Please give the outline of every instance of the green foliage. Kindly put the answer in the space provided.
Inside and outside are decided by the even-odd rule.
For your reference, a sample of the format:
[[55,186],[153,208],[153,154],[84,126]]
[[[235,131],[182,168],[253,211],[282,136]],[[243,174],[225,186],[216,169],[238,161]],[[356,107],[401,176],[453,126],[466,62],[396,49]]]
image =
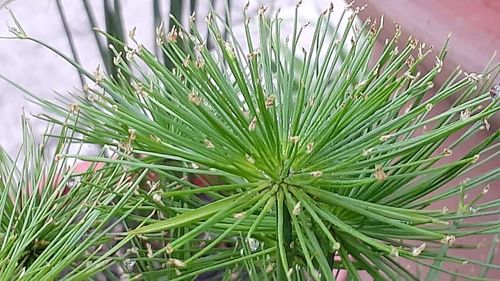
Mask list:
[[[89,25],[90,30],[94,35],[95,42],[100,54],[105,71],[113,76],[117,75],[118,68],[113,61],[113,52],[118,50],[122,59],[125,59],[125,51],[122,44],[118,44],[113,40],[102,40],[103,38],[99,36],[99,31],[104,30],[107,34],[120,41],[126,43],[127,38],[125,32],[127,23],[123,16],[123,9],[120,1],[114,0],[104,0],[99,3],[103,6],[105,23],[104,27],[99,27],[94,11],[96,1],[92,4],[87,0],[83,0],[82,2]],[[162,1],[155,0],[152,2],[153,22],[153,30],[155,36],[165,36],[165,29],[183,21],[184,10],[188,10],[188,14],[192,15],[196,14],[197,0],[191,0],[187,6],[187,1],[177,0],[171,0],[168,8],[170,16],[178,21],[171,21],[170,17],[164,17]],[[78,48],[75,44],[69,23],[65,13],[64,6],[60,0],[57,0],[56,3],[61,22],[71,50],[71,55],[75,62],[80,64],[78,52]],[[162,60],[167,67],[173,67],[168,57],[163,55],[156,45],[154,52],[158,57],[160,61]],[[85,82],[82,73],[78,70],[80,80],[83,88]],[[230,4],[228,0],[225,4],[230,10]],[[135,33],[135,28],[129,32]],[[214,4],[212,0],[211,5]]]
[[[55,152],[50,159],[44,159],[44,152],[48,142],[48,136],[39,145],[34,142],[28,122],[23,118],[24,138],[23,147],[16,161],[11,160],[4,151],[0,150],[0,265],[0,280],[52,280],[62,276],[68,280],[81,280],[107,268],[113,261],[109,256],[117,250],[107,251],[102,245],[121,247],[127,240],[114,243],[114,238],[108,234],[127,214],[121,212],[146,172],[131,179],[125,179],[123,167],[110,165],[99,171],[93,171],[93,165],[86,171],[75,172],[75,166],[70,166],[58,153],[65,153],[73,140],[66,127],[59,135],[59,141]],[[53,130],[49,129],[46,135],[50,135]]]
[[[84,72],[97,86],[85,87],[83,96],[63,97],[63,104],[34,100],[65,119],[44,115],[49,121],[69,127],[83,136],[82,142],[101,144],[114,151],[119,159],[65,154],[61,156],[101,162],[134,170],[148,169],[156,174],[134,197],[99,184],[105,197],[119,194],[128,200],[115,211],[121,215],[130,214],[124,218],[128,231],[122,238],[136,249],[135,266],[124,269],[134,278],[184,280],[210,272],[225,280],[236,278],[259,280],[334,280],[332,269],[347,269],[351,280],[360,280],[359,270],[365,270],[376,280],[417,280],[416,275],[403,267],[401,261],[406,260],[429,267],[428,280],[434,280],[439,272],[463,276],[446,270],[442,264],[469,262],[488,269],[500,267],[491,260],[481,261],[458,256],[448,249],[469,247],[459,242],[465,236],[495,234],[500,230],[498,219],[500,200],[481,201],[487,183],[498,178],[498,168],[457,184],[457,180],[473,168],[498,158],[498,130],[478,144],[470,147],[465,155],[451,155],[453,150],[484,129],[489,129],[488,118],[499,110],[498,102],[487,93],[499,72],[499,65],[489,67],[481,74],[456,72],[438,89],[432,81],[440,74],[447,46],[436,56],[436,65],[427,72],[418,72],[418,66],[432,51],[412,38],[398,51],[400,32],[397,27],[394,37],[387,40],[380,54],[373,50],[382,26],[370,21],[357,26],[355,14],[360,10],[344,11],[339,23],[331,25],[332,8],[321,14],[315,28],[298,25],[298,4],[291,38],[283,37],[279,15],[269,17],[264,7],[252,21],[259,23],[253,29],[245,12],[245,38],[236,38],[230,25],[222,33],[217,26],[224,23],[224,18],[211,12],[206,19],[214,49],[210,51],[192,21],[187,31],[178,25],[165,36],[158,38],[159,45],[174,67],[164,66],[154,54],[139,44],[121,47],[126,51],[125,59],[116,59],[117,72],[108,78],[102,72]],[[441,210],[432,206],[450,198],[456,198],[459,206]],[[307,31],[312,36],[309,46],[301,48],[300,36]],[[441,112],[434,110],[451,99],[456,101]],[[465,194],[479,189],[478,196],[470,201]],[[122,43],[109,36],[117,46]],[[202,180],[207,187],[196,186]]]

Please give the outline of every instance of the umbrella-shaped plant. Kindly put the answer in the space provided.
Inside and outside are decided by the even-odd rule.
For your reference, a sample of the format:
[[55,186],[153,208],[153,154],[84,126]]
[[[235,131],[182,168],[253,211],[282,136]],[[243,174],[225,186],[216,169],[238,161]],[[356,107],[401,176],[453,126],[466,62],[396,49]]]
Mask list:
[[[338,24],[332,24],[332,7],[320,15],[315,26],[300,25],[298,19],[300,4],[296,7],[292,33],[284,34],[279,13],[271,14],[263,6],[254,19],[245,14],[244,37],[237,36],[219,15],[211,13],[205,18],[215,48],[209,50],[193,23],[186,31],[178,25],[156,41],[175,67],[166,67],[148,50],[130,36],[135,45],[123,46],[123,54],[116,52],[114,62],[119,70],[109,78],[98,70],[91,74],[74,64],[95,83],[62,104],[37,100],[54,113],[79,121],[72,128],[83,136],[81,141],[109,146],[120,155],[119,160],[78,155],[80,159],[123,165],[131,169],[151,169],[156,175],[148,183],[150,188],[120,207],[121,213],[133,212],[125,220],[133,228],[117,237],[135,242],[137,264],[127,269],[131,277],[151,279],[186,280],[209,273],[226,279],[275,280],[335,280],[334,269],[345,269],[352,280],[359,280],[362,269],[377,280],[417,280],[416,275],[401,264],[405,260],[428,267],[427,280],[434,280],[439,272],[461,276],[444,268],[442,264],[468,262],[481,265],[483,276],[489,268],[499,269],[492,262],[492,255],[486,260],[473,260],[454,254],[451,249],[467,247],[461,242],[462,236],[498,234],[499,200],[481,201],[488,182],[498,178],[498,169],[488,171],[476,178],[456,183],[458,179],[473,168],[498,158],[498,132],[490,132],[489,136],[452,161],[446,161],[455,149],[480,131],[491,129],[488,120],[499,108],[496,96],[490,93],[491,84],[500,71],[498,65],[490,65],[481,73],[464,73],[458,70],[439,88],[432,82],[441,71],[447,46],[437,53],[414,39],[403,39],[397,26],[393,38],[387,39],[381,51],[377,53],[375,45],[383,20],[356,23],[356,14],[362,9],[347,7]],[[423,72],[417,67],[428,56],[436,59],[435,67]],[[449,198],[457,198],[457,207],[432,207]],[[201,188],[191,182],[194,176],[209,182],[207,187]],[[302,48],[300,37],[307,32],[312,40]],[[455,101],[442,112],[436,106],[451,99]],[[467,199],[465,195],[475,189],[482,191],[475,198]],[[45,115],[52,122],[64,124],[66,119]],[[396,46],[399,40],[406,40],[405,48]],[[227,33],[227,41],[220,30],[221,25]],[[19,37],[35,40],[20,32]]]

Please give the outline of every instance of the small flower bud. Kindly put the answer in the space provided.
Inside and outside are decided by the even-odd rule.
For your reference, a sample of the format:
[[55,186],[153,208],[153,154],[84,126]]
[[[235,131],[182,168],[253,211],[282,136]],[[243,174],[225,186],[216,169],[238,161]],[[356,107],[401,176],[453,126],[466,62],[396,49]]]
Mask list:
[[300,138],[299,136],[292,136],[289,138],[290,142],[292,142],[293,144],[297,144],[299,142]]
[[309,154],[313,151],[314,147],[314,142],[311,142],[307,144],[306,148],[306,152]]
[[232,46],[229,42],[225,42],[224,46],[228,56],[229,56],[230,59],[233,59],[235,56],[234,50]]
[[261,4],[259,8],[258,13],[260,16],[263,16],[267,10],[268,9],[267,6]]
[[379,181],[384,181],[387,177],[386,173],[383,170],[382,166],[380,165],[375,165],[375,170],[374,174],[375,178]]
[[172,258],[167,261],[167,265],[176,267],[177,268],[182,268],[186,266],[184,262],[178,259],[174,259]]
[[193,13],[189,16],[188,20],[190,24],[194,24],[196,20],[196,13],[194,10]]
[[133,254],[138,254],[139,251],[137,247],[132,247],[128,249],[127,248],[127,252]]
[[182,65],[186,68],[188,68],[190,63],[190,56],[188,55],[183,61]]
[[72,113],[78,112],[80,108],[78,104],[74,103],[73,103],[69,105],[69,111]]
[[154,201],[158,202],[162,202],[162,198],[161,194],[158,193],[154,193],[152,197]]
[[161,140],[158,136],[152,135],[148,136],[154,141],[158,143],[162,141]]
[[399,250],[395,247],[391,245],[390,248],[390,256],[394,257],[398,257],[399,255]]
[[152,248],[152,245],[150,243],[146,243],[147,253],[147,257],[152,258],[154,256]]
[[412,75],[411,75],[409,71],[406,71],[403,75],[404,77],[410,80],[414,80],[416,77]]
[[270,96],[266,99],[265,104],[266,109],[269,109],[274,106],[276,97],[274,96]]
[[491,99],[494,100],[498,99],[500,96],[500,84],[495,84],[490,90],[489,92],[490,94]]
[[200,105],[201,104],[203,99],[202,98],[197,92],[193,90],[188,96],[188,100],[192,103],[196,105]]
[[93,74],[93,77],[96,85],[98,85],[102,82],[104,78],[103,74],[100,70],[100,66],[99,64]]
[[247,154],[246,153],[246,157],[247,161],[251,163],[251,164],[255,164],[255,159],[251,156]]
[[487,119],[483,119],[484,127],[487,131],[489,131],[491,126],[490,125]]
[[209,149],[213,149],[215,147],[213,143],[208,139],[205,139],[204,142],[205,146]]
[[256,128],[257,118],[255,117],[254,116],[250,123],[248,127],[248,130],[251,131],[255,131]]
[[125,57],[127,61],[133,61],[136,54],[136,50],[132,49],[125,49],[126,53],[125,52]]
[[244,212],[239,212],[241,213],[237,213],[233,215],[234,218],[238,220],[244,219],[246,215],[246,213]]
[[131,85],[136,93],[144,97],[148,95],[147,92],[144,91],[143,86],[140,82],[133,81],[132,80]]
[[368,148],[370,149],[364,149],[362,155],[362,156],[366,157],[373,153],[373,148]]
[[269,263],[267,267],[266,268],[266,273],[269,273],[273,271],[274,269],[274,265],[273,263]]
[[299,200],[295,205],[293,209],[292,214],[295,216],[299,215],[301,212],[301,203]]
[[168,34],[167,37],[167,42],[172,43],[172,42],[176,42],[179,35],[178,31],[177,33],[177,28],[174,26]]
[[203,59],[197,59],[195,65],[198,69],[202,69],[204,67],[204,63]]
[[136,27],[133,27],[129,32],[128,34],[130,39],[134,41],[135,41]]
[[131,128],[129,129],[128,130],[129,136],[129,140],[131,140],[131,141],[136,139],[136,130]]
[[483,75],[482,74],[474,73],[468,73],[464,72],[464,74],[467,78],[468,80],[472,82],[476,82],[482,79],[483,77]]
[[474,164],[479,160],[480,156],[481,155],[478,154],[474,155],[472,160],[471,163]]
[[212,12],[209,12],[205,18],[205,22],[208,24],[211,24],[213,20],[213,16]]
[[113,63],[116,67],[117,66],[121,63],[122,59],[122,52],[119,52],[113,59]]
[[384,135],[380,137],[380,141],[384,142],[388,140],[390,138],[394,136],[394,134],[387,134],[389,135]]
[[454,153],[453,152],[451,149],[447,148],[446,147],[443,151],[443,155],[446,157],[450,156]]
[[308,101],[308,105],[311,107],[315,104],[316,98],[315,96],[310,96],[312,97],[309,97]]
[[486,185],[482,190],[482,192],[483,196],[484,194],[488,193],[489,189],[489,185]]
[[449,246],[452,246],[455,242],[456,239],[454,235],[446,235],[441,241],[441,243],[445,244]]
[[309,174],[314,177],[319,177],[323,175],[323,172],[321,171],[314,171]]
[[171,255],[174,251],[175,250],[171,244],[172,243],[168,243],[165,247],[165,252],[169,255]]
[[471,116],[471,112],[470,109],[466,109],[463,111],[461,111],[460,116],[462,120],[466,120]]
[[425,249],[426,245],[426,243],[422,243],[420,246],[416,247],[415,246],[412,250],[412,255],[415,256],[419,256],[424,249]]
[[443,64],[443,62],[437,55],[436,58],[435,66],[438,70],[438,72],[440,72],[442,68]]

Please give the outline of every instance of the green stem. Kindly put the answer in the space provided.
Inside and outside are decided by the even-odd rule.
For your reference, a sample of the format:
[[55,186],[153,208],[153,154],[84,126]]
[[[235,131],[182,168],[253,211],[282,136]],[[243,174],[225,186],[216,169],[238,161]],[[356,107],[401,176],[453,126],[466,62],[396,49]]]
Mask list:
[[[284,226],[283,224],[284,234],[284,239],[285,245],[286,257],[287,261],[291,261],[292,259],[292,255],[290,245],[292,241],[292,226],[291,217],[289,211],[285,210],[283,218]],[[286,276],[287,279],[290,279],[289,276]]]
[[284,194],[283,189],[286,190],[287,186],[285,185],[281,185],[282,190],[281,188],[278,192],[277,197],[277,223],[279,231],[278,230],[277,237],[278,243],[281,244],[277,247],[278,255],[281,259],[281,262],[278,262],[278,280],[289,280],[291,279],[287,276],[287,272],[289,269],[288,263],[291,259],[291,251],[290,244],[292,241],[292,223],[291,219],[290,214],[284,207]]

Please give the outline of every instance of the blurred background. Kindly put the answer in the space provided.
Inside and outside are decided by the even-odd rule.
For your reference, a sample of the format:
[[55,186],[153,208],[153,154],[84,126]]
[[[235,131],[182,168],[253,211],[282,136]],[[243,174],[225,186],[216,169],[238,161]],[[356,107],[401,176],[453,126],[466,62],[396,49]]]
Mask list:
[[[211,5],[225,15],[237,31],[242,26],[241,11],[245,1],[217,0],[206,1],[186,0],[159,1],[151,0],[95,1],[17,0],[11,1],[0,1],[0,36],[10,36],[9,27],[15,25],[7,6],[20,22],[27,34],[56,48],[69,56],[77,59],[86,69],[93,71],[98,65],[109,73],[113,71],[108,54],[107,42],[91,29],[95,26],[120,38],[126,38],[130,29],[137,27],[136,39],[152,50],[157,26],[164,20],[166,31],[170,30],[169,13],[175,14],[184,24],[193,10],[199,15],[197,24],[203,31],[204,17]],[[439,50],[447,36],[451,34],[448,54],[441,80],[460,64],[465,72],[481,72],[490,59],[494,65],[500,62],[499,56],[493,57],[500,47],[500,0],[423,0],[413,1],[407,0],[391,1],[359,0],[355,5],[369,5],[360,15],[361,20],[384,16],[385,28],[380,37],[381,43],[393,34],[395,21],[402,26],[403,38],[411,35]],[[39,97],[54,99],[58,93],[81,90],[83,82],[75,69],[55,54],[38,44],[20,40],[0,39],[0,74],[18,83]],[[0,79],[0,143],[11,155],[15,155],[22,141],[20,116],[24,112],[28,117],[41,112],[40,108],[26,101],[22,93],[4,81]],[[256,13],[260,3],[268,5],[270,9],[282,8],[282,18],[293,17],[293,9],[296,1],[281,0],[277,1],[251,1],[249,13]],[[331,0],[304,1],[300,15],[302,21],[313,21]],[[473,143],[498,130],[499,116],[490,119],[491,129],[469,141]],[[36,135],[42,134],[47,124],[30,117]],[[475,267],[450,265],[448,269],[474,275]],[[497,182],[491,185],[489,196],[499,198],[500,193]],[[336,11],[341,11],[346,4],[343,0],[334,0]],[[484,251],[474,251],[475,258],[484,259],[487,252],[486,246]],[[498,167],[498,163],[492,162],[481,171]],[[435,61],[432,56],[424,67],[431,67]],[[500,273],[491,271],[489,277],[500,278]],[[489,243],[479,239],[473,243]],[[442,111],[447,104],[441,104]],[[482,172],[478,170],[469,176]]]

